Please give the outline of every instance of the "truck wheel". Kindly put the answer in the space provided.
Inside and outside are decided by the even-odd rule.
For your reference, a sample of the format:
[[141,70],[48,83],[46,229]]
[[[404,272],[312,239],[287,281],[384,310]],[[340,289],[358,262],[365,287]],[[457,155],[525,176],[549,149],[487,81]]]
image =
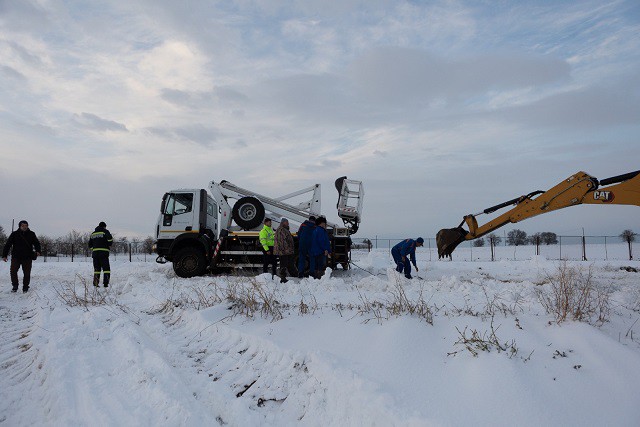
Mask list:
[[232,219],[241,227],[247,230],[252,229],[260,225],[263,221],[265,213],[265,209],[262,203],[255,197],[248,196],[240,198],[234,205],[232,211]]
[[201,251],[195,248],[187,247],[186,248],[180,249],[174,257],[173,262],[173,267],[176,274],[180,277],[186,278],[203,275],[206,269],[206,263],[205,254]]

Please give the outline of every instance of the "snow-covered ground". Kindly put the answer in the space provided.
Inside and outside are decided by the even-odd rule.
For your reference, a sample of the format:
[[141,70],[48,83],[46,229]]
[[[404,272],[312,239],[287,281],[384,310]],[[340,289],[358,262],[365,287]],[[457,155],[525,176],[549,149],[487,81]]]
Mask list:
[[[112,287],[95,291],[89,284],[92,274],[90,263],[36,262],[33,270],[32,289],[27,295],[10,293],[8,263],[0,263],[0,425],[278,425],[377,425],[632,426],[640,425],[640,277],[640,262],[624,260],[626,245],[621,246],[618,260],[561,263],[541,256],[515,261],[475,262],[430,260],[427,249],[418,249],[419,272],[411,282],[395,274],[387,250],[355,251],[353,270],[332,272],[321,280],[297,279],[282,285],[266,274],[177,279],[169,264],[112,262]],[[551,281],[562,268],[590,277],[595,291],[609,298],[609,311],[602,313],[607,322],[598,322],[597,313],[587,322],[557,322],[540,301],[539,294],[550,295]]]

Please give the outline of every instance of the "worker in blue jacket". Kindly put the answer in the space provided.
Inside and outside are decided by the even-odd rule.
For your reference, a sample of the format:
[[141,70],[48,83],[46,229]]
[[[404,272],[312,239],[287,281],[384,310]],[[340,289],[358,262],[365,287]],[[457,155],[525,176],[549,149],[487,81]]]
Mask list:
[[396,265],[396,271],[402,273],[404,270],[405,278],[411,279],[411,263],[413,264],[417,272],[419,270],[416,264],[415,251],[416,247],[422,247],[424,242],[423,238],[419,237],[415,240],[411,239],[406,239],[395,245],[391,251],[392,256]]
[[[305,270],[310,264],[310,256],[309,254],[311,247],[313,232],[316,227],[315,223],[316,217],[312,215],[300,225],[297,235],[299,248],[298,249],[298,266],[299,278],[303,278]],[[314,274],[312,270],[310,274]]]
[[313,277],[317,279],[320,279],[323,273],[326,263],[326,258],[331,254],[331,247],[329,238],[326,229],[327,225],[325,217],[319,217],[316,221],[316,226],[313,232],[310,251],[310,271]]

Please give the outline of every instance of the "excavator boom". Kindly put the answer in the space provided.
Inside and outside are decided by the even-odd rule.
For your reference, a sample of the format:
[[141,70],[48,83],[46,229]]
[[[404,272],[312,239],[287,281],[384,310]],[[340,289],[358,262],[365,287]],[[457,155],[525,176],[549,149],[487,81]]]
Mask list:
[[[535,191],[530,193],[486,209],[479,213],[466,215],[458,227],[450,229],[443,229],[438,232],[436,239],[439,257],[449,256],[461,242],[481,237],[509,223],[515,223],[535,216],[571,206],[582,204],[616,204],[640,206],[640,171],[631,172],[599,181],[587,173],[580,171],[546,191]],[[476,217],[482,214],[488,214],[511,205],[516,205],[512,209],[480,226]],[[466,223],[468,231],[461,226]]]

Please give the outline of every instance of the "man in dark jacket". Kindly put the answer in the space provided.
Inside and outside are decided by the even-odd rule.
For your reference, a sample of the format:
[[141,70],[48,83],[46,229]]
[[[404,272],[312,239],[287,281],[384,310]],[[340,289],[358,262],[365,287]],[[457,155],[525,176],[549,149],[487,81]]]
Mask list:
[[299,278],[302,278],[309,262],[309,252],[311,247],[313,232],[315,228],[316,217],[312,215],[305,221],[301,224],[297,233],[298,243],[298,270]]
[[326,231],[327,224],[325,217],[319,217],[316,221],[316,228],[313,230],[311,247],[309,252],[310,256],[310,270],[313,278],[320,279],[324,272],[327,257],[331,251],[331,246],[329,237]]
[[106,228],[106,222],[100,222],[93,233],[90,235],[89,246],[92,250],[92,255],[94,270],[93,285],[98,287],[100,279],[101,269],[103,272],[103,282],[105,289],[108,285],[110,280],[110,267],[109,258],[110,248],[113,242],[113,238],[110,232]]
[[413,263],[417,273],[418,269],[416,262],[416,258],[415,253],[416,247],[422,247],[425,239],[418,237],[415,241],[412,239],[406,239],[395,245],[391,251],[392,256],[396,265],[396,271],[402,273],[404,270],[405,277],[412,280],[411,271],[411,266],[410,262]]
[[12,285],[12,292],[16,292],[19,284],[18,275],[19,268],[22,267],[23,275],[23,292],[27,292],[29,289],[31,268],[35,249],[35,254],[40,255],[41,249],[40,243],[34,232],[29,229],[27,220],[21,220],[18,225],[18,229],[11,233],[5,244],[2,255],[3,261],[7,262],[7,257],[11,248],[12,255],[10,269],[10,274]]

